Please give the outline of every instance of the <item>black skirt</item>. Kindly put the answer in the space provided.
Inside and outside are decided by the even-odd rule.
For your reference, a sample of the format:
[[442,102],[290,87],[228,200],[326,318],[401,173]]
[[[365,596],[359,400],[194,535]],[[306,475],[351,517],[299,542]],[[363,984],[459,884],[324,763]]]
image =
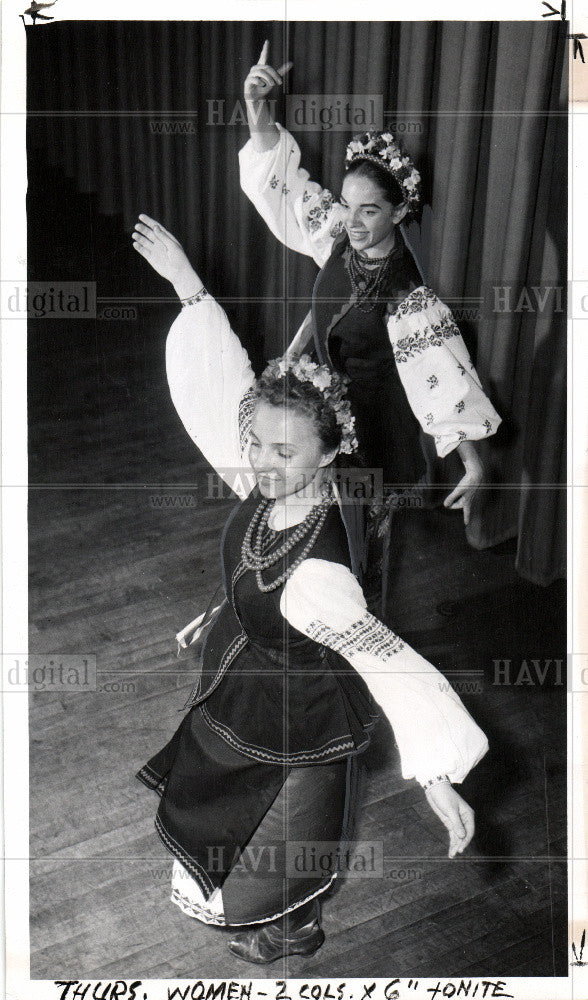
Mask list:
[[198,706],[189,712],[168,744],[137,773],[138,778],[162,797],[154,824],[164,844],[199,885],[207,900],[216,888],[222,887],[224,924],[244,924],[272,920],[328,888],[338,868],[337,844],[349,837],[355,782],[355,758],[301,767],[262,763],[238,753],[208,727]]

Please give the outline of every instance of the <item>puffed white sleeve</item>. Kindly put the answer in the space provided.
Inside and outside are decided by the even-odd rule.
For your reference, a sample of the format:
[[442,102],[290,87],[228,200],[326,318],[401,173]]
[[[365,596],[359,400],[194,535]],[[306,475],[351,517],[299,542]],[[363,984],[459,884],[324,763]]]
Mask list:
[[463,441],[482,439],[495,433],[501,420],[485,393],[450,309],[427,287],[419,286],[406,297],[388,319],[387,327],[399,375],[412,409],[424,431],[433,436],[438,456],[444,457]]
[[488,750],[488,742],[445,677],[429,662],[367,611],[365,599],[356,578],[345,566],[325,560],[309,558],[301,563],[286,582],[281,599],[281,612],[291,625],[303,634],[343,655],[364,679],[371,692],[391,723],[400,754],[402,774],[405,779],[415,778],[422,783],[439,775],[447,774],[452,782],[461,782]]
[[172,401],[187,432],[205,457],[229,486],[243,499],[253,489],[254,477],[247,456],[251,417],[254,405],[254,374],[247,354],[230,325],[224,309],[211,296],[207,295],[200,301],[183,308],[171,326],[166,343],[166,370]]
[[240,179],[241,186],[275,237],[290,249],[313,258],[321,267],[330,255],[334,239],[343,229],[343,209],[330,192],[309,179],[309,173],[300,166],[301,152],[297,142],[287,130],[277,123],[279,138],[274,148],[258,152],[250,139],[239,153]]

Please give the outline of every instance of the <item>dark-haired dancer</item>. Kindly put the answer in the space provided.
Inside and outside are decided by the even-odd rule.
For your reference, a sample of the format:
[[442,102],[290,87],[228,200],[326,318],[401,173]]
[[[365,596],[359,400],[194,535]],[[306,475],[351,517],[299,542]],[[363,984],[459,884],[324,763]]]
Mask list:
[[[258,64],[252,67],[244,84],[251,138],[240,154],[241,185],[274,235],[289,248],[313,258],[320,268],[313,290],[312,315],[306,319],[288,351],[299,354],[310,340],[320,361],[350,379],[349,396],[356,422],[360,457],[365,466],[383,470],[384,485],[401,491],[423,479],[426,469],[419,427],[434,438],[437,454],[443,458],[456,448],[464,464],[464,476],[444,501],[446,507],[462,508],[467,525],[473,497],[483,477],[482,465],[472,442],[494,433],[501,420],[486,397],[450,309],[425,285],[404,236],[401,224],[419,205],[419,173],[389,133],[368,133],[348,143],[340,200],[311,180],[300,164],[300,148],[291,134],[273,120],[267,97],[275,85],[279,85],[289,64],[277,71],[267,64],[268,46],[266,41]],[[366,562],[355,532],[358,565]]]
[[[207,294],[174,236],[143,214],[134,232],[135,247],[158,272],[172,282],[183,304],[167,341],[167,370],[172,398],[184,426],[205,457],[232,486],[239,481],[242,499],[227,521],[221,551],[225,599],[208,627],[202,654],[200,676],[187,703],[189,711],[172,740],[141,769],[137,777],[162,796],[155,826],[174,859],[172,899],[190,916],[214,925],[244,927],[234,933],[229,948],[246,961],[266,963],[289,954],[311,954],[323,943],[316,898],[330,886],[338,869],[337,845],[348,835],[352,767],[380,713],[376,700],[394,728],[404,778],[421,781],[429,804],[449,831],[449,857],[463,851],[474,833],[473,811],[454,789],[487,750],[487,740],[440,673],[367,611],[361,588],[351,571],[347,539],[330,478],[336,454],[356,448],[354,422],[341,378],[307,357],[274,360],[256,383],[248,358],[221,307]],[[328,841],[334,846],[328,865],[301,867],[300,845]]]

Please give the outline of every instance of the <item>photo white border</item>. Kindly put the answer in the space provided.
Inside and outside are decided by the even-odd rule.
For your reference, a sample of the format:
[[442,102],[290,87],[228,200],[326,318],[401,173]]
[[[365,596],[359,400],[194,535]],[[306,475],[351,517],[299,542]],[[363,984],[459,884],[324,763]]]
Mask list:
[[[570,940],[578,942],[583,928],[588,928],[586,805],[588,714],[585,698],[588,674],[588,597],[583,594],[587,581],[586,508],[583,502],[587,482],[588,408],[588,318],[583,318],[588,309],[588,257],[582,221],[588,219],[588,105],[574,104],[570,122],[570,207],[569,266],[574,318],[569,321],[569,412],[568,462],[569,476],[568,621],[573,682],[568,698],[568,773]],[[27,656],[27,576],[26,319],[18,316],[2,323],[2,642],[3,680],[14,656]],[[26,691],[3,700],[5,904],[8,966],[6,995],[9,1000],[56,1000],[60,993],[52,981],[29,980],[28,813],[28,720]],[[0,204],[2,227],[0,243],[1,282],[26,281],[25,33],[19,15],[26,5],[6,0],[2,7],[2,74],[0,136],[1,163]],[[497,18],[496,2],[442,4],[415,0],[409,4],[376,3],[362,7],[347,0],[287,0],[216,0],[214,20],[441,20],[482,20],[541,21],[542,6],[539,0],[510,0],[507,18]],[[588,1000],[588,966],[570,967],[568,979],[505,978],[504,993],[523,1000]],[[161,5],[149,0],[140,4],[126,0],[106,0],[82,8],[71,0],[59,0],[51,12],[57,20],[161,20]],[[164,20],[197,20],[203,9],[188,0],[167,0]],[[167,1000],[170,981],[144,980],[137,996],[155,1000]],[[406,979],[397,984],[401,997],[426,998],[438,980],[422,980],[409,992]],[[579,80],[572,93],[588,97],[588,48],[586,44],[586,66],[572,66]],[[272,979],[255,980],[252,967],[253,989],[272,995]],[[347,993],[359,1000],[361,980],[347,980]],[[575,17],[572,3],[567,6],[573,29],[588,31]],[[379,979],[372,1000],[384,1000],[385,979]],[[290,996],[296,997],[296,987],[305,980],[288,980]],[[173,985],[186,985],[197,980],[173,980]],[[459,979],[449,977],[441,982],[459,983]],[[475,999],[483,996],[481,985]]]

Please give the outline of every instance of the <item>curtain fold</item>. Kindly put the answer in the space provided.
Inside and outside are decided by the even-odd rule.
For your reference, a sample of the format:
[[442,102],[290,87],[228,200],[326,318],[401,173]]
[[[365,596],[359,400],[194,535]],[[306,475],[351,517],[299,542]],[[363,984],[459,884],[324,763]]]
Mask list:
[[[241,84],[267,36],[273,63],[295,62],[285,89],[297,94],[382,94],[386,128],[394,126],[421,171],[427,207],[409,233],[431,287],[452,306],[484,385],[504,421],[498,435],[481,444],[490,484],[467,531],[471,544],[482,548],[517,535],[517,570],[527,578],[545,584],[565,573],[565,439],[567,172],[567,25],[548,22],[76,22],[57,22],[28,30],[28,145],[87,193],[95,192],[100,213],[120,216],[128,234],[141,210],[159,219],[177,236],[215,294],[226,299],[230,317],[267,358],[283,351],[306,312],[316,270],[313,263],[276,245],[239,189],[237,154],[247,137]],[[339,194],[347,132],[332,130],[299,134],[305,164],[312,177]],[[277,97],[277,116],[284,121],[284,96]]]

